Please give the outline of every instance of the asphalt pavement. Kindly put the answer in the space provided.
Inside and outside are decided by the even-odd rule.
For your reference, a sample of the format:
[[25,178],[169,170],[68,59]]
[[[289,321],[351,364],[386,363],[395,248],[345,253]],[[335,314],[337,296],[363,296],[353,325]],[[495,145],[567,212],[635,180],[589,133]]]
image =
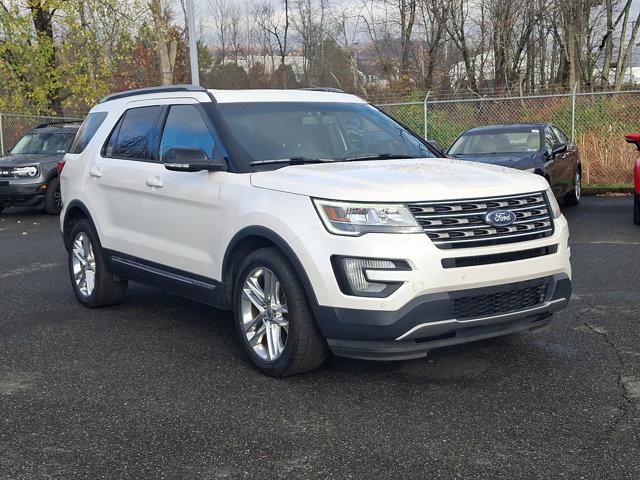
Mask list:
[[564,209],[571,228],[574,298],[545,330],[433,351],[427,359],[381,363],[334,358],[314,373],[279,380],[260,375],[241,354],[230,315],[146,286],[130,285],[128,301],[121,306],[96,310],[85,309],[76,302],[71,288],[57,219],[34,210],[12,209],[0,215],[0,479],[216,479],[220,478],[389,479],[639,479],[640,471],[640,228],[632,225],[632,198],[588,198],[578,207]]

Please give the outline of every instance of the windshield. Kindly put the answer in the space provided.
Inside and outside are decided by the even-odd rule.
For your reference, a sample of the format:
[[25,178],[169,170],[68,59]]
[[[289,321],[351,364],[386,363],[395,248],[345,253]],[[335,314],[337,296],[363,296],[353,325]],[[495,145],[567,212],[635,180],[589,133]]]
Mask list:
[[283,159],[297,159],[330,161],[420,157],[431,157],[435,156],[422,142],[393,120],[368,104],[334,103],[261,102],[257,103],[240,103],[219,105],[220,112],[236,142],[253,164]]
[[526,128],[528,129],[508,130],[495,130],[483,132],[472,132],[466,133],[459,137],[450,148],[448,152],[451,155],[495,154],[508,153],[531,152],[537,152],[540,148],[540,131],[536,128]]
[[43,155],[47,155],[64,154],[69,148],[75,136],[73,133],[30,133],[21,138],[20,140],[11,151],[12,155],[38,154]]

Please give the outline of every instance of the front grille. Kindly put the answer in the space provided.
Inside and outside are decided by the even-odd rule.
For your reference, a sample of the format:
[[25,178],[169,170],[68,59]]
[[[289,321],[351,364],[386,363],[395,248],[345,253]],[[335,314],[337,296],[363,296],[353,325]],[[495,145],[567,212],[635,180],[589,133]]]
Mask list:
[[[425,232],[438,248],[467,248],[520,242],[548,237],[553,234],[553,223],[549,213],[549,209],[544,192],[536,193],[445,202],[423,202],[406,204]],[[498,227],[489,225],[485,220],[485,214],[498,209],[508,210],[516,214],[516,220],[511,225]]]
[[549,276],[538,279],[491,287],[452,293],[454,315],[455,319],[468,319],[498,315],[521,310],[533,307],[545,301],[551,280]]

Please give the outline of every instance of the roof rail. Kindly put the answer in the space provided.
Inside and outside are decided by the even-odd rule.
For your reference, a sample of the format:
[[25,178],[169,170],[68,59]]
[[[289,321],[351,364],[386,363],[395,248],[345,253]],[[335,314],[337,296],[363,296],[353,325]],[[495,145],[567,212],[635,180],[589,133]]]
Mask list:
[[60,125],[60,126],[70,124],[81,124],[83,120],[77,119],[75,120],[60,120],[51,122],[47,122],[40,124],[33,128],[35,128],[35,129],[48,127]]
[[108,101],[130,97],[140,95],[156,93],[181,92],[191,91],[200,92],[207,92],[207,90],[201,86],[189,84],[185,84],[181,85],[172,85],[152,87],[142,88],[129,90],[108,95],[102,98],[99,103],[104,103]]
[[313,91],[321,92],[340,93],[346,93],[342,90],[337,88],[329,87],[309,87],[305,88],[301,88],[300,90]]

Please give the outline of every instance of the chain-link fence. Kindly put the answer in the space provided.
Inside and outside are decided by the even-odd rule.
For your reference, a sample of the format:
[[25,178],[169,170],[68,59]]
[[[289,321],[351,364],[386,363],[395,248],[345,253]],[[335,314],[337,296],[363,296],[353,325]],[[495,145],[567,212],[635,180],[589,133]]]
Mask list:
[[0,157],[9,154],[18,141],[30,130],[40,125],[73,122],[81,122],[82,118],[39,116],[0,113]]
[[640,90],[621,93],[580,93],[576,94],[494,98],[488,97],[474,99],[425,101],[418,103],[399,103],[379,105],[384,111],[426,138],[437,141],[445,150],[462,133],[470,128],[485,125],[530,122],[551,123],[562,129],[577,144],[583,163],[583,177],[586,183],[600,184],[630,183],[634,153],[623,140],[623,133],[640,130]]

